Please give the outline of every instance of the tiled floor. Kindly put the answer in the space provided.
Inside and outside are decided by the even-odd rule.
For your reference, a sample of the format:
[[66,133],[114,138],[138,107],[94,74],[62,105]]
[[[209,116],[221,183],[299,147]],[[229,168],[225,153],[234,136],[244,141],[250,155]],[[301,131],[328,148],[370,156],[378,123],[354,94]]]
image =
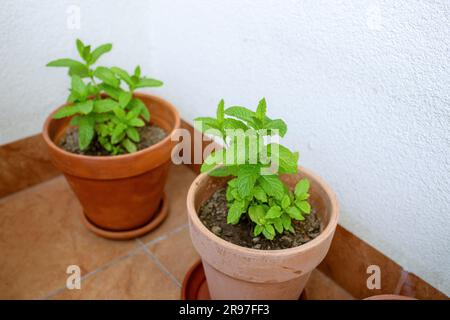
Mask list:
[[[113,241],[100,238],[85,229],[80,219],[81,207],[63,177],[58,177],[33,187],[0,199],[0,299],[178,299],[180,295],[180,287],[185,273],[198,258],[189,238],[186,215],[185,200],[188,188],[195,175],[190,169],[184,166],[173,166],[166,189],[170,203],[170,213],[165,222],[155,231],[139,239],[128,241]],[[314,271],[306,290],[308,299],[352,299],[350,295],[319,271]],[[74,264],[80,266],[82,274],[81,290],[66,290],[66,267]]]

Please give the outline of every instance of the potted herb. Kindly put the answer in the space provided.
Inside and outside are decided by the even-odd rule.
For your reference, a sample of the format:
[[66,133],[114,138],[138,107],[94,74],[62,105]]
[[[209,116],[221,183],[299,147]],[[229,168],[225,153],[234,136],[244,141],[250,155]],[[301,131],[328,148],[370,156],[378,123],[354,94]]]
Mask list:
[[161,86],[163,82],[142,76],[140,66],[136,67],[132,74],[118,67],[95,66],[99,58],[112,49],[112,44],[105,44],[94,49],[77,39],[76,44],[81,60],[59,59],[48,63],[48,67],[67,67],[71,82],[67,103],[56,110],[48,117],[45,123],[43,133],[52,161],[57,168],[61,170],[81,203],[84,211],[84,220],[89,228],[103,236],[120,239],[138,236],[154,227],[164,218],[167,211],[167,204],[163,202],[163,191],[170,164],[172,144],[170,136],[180,125],[179,114],[172,104],[155,96],[134,91],[140,88]]
[[225,109],[223,99],[219,104],[216,118],[196,118],[196,126],[205,133],[219,136],[225,142],[225,148],[213,151],[202,165],[202,172],[191,185],[187,199],[190,233],[194,246],[201,256],[211,297],[215,299],[298,299],[313,269],[323,260],[330,246],[337,223],[339,211],[334,193],[317,175],[297,165],[298,154],[279,144],[266,141],[275,135],[284,136],[287,130],[286,124],[280,119],[273,120],[266,116],[266,101],[262,98],[255,112],[245,108],[236,106]]

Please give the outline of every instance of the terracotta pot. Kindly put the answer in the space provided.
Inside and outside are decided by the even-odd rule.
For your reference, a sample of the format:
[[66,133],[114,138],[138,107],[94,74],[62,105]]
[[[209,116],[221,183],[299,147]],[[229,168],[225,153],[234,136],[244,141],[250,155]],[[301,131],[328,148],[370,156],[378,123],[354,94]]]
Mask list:
[[70,118],[56,120],[52,118],[53,113],[47,119],[44,126],[43,135],[45,141],[48,146],[50,156],[53,163],[58,169],[62,171],[81,204],[87,219],[95,225],[103,229],[115,231],[120,231],[136,229],[148,223],[159,209],[163,195],[163,191],[171,161],[171,150],[173,146],[171,139],[174,130],[180,127],[180,119],[176,108],[168,102],[158,97],[140,93],[134,95],[144,102],[151,114],[151,122],[164,129],[169,134],[166,138],[152,146],[134,153],[116,156],[90,156],[74,154],[61,149],[57,145],[69,126]]
[[311,184],[311,205],[315,207],[322,222],[322,231],[318,237],[303,245],[294,248],[278,250],[259,250],[238,246],[222,239],[214,234],[205,227],[198,217],[197,211],[204,202],[218,189],[226,185],[227,178],[216,178],[203,174],[199,175],[192,184],[188,193],[187,202],[190,233],[194,246],[202,258],[210,294],[212,299],[298,299],[312,271],[324,258],[328,251],[337,225],[339,210],[335,194],[331,190],[320,178],[304,168],[299,168],[299,174],[282,176],[282,180],[292,189],[298,181],[304,177],[308,178]]

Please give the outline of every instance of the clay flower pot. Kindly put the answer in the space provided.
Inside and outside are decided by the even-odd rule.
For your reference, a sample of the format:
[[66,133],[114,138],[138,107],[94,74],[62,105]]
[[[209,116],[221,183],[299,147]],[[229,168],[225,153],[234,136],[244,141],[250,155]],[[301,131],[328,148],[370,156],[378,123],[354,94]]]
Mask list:
[[225,186],[227,179],[210,177],[206,174],[201,174],[195,179],[190,188],[187,199],[190,234],[195,248],[201,256],[210,294],[212,299],[251,299],[255,300],[264,299],[298,299],[312,271],[324,258],[328,251],[337,225],[339,210],[335,194],[331,190],[320,178],[304,168],[299,168],[299,174],[282,176],[282,180],[292,189],[298,181],[306,176],[310,182],[311,205],[317,209],[317,213],[322,221],[322,231],[320,235],[306,244],[293,248],[278,250],[260,250],[238,246],[222,239],[214,234],[202,224],[198,216],[197,212],[202,204],[218,189]]
[[73,154],[62,149],[57,145],[69,126],[70,118],[65,118],[57,120],[52,118],[53,113],[48,117],[44,125],[43,136],[48,147],[50,156],[53,163],[63,173],[82,205],[86,219],[93,228],[98,228],[106,233],[118,232],[118,238],[129,238],[140,234],[126,231],[136,230],[149,223],[154,217],[156,213],[160,213],[163,199],[163,191],[170,165],[172,146],[171,135],[180,125],[180,119],[176,108],[168,102],[155,96],[140,93],[134,95],[143,101],[151,113],[151,122],[164,129],[168,134],[164,139],[152,146],[134,153],[115,156],[92,156]]

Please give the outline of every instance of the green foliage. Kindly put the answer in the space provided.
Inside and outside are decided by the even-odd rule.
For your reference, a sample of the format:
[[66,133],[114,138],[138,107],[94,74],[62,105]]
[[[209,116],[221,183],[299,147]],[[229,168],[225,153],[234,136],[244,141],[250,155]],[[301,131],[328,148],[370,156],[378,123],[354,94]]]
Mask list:
[[[233,106],[225,109],[224,100],[220,100],[215,117],[203,117],[195,119],[195,126],[207,134],[215,135],[223,139],[226,145],[224,149],[212,152],[201,167],[201,171],[217,177],[234,176],[227,182],[226,197],[229,209],[226,223],[233,224],[238,224],[243,214],[247,214],[250,220],[254,223],[253,236],[261,235],[272,241],[276,235],[286,232],[295,232],[292,223],[292,219],[300,221],[304,220],[304,215],[311,213],[311,207],[308,201],[310,185],[308,179],[303,179],[298,182],[294,190],[290,190],[280,179],[280,174],[297,174],[298,152],[292,152],[286,147],[277,143],[266,143],[264,139],[276,134],[282,137],[287,133],[287,127],[284,121],[280,119],[271,119],[266,115],[267,109],[266,99],[262,98],[259,102],[255,112],[241,106]],[[279,168],[275,171],[271,170],[274,166]]]
[[[149,78],[141,75],[141,69],[138,65],[132,74],[118,67],[93,66],[103,54],[112,50],[112,44],[103,44],[93,50],[77,38],[76,43],[77,50],[82,61],[66,58],[55,60],[48,63],[48,67],[63,67],[68,68],[68,73],[71,79],[70,93],[67,100],[69,104],[56,112],[53,117],[57,119],[72,117],[70,124],[78,127],[79,137],[79,146],[81,150],[87,150],[95,138],[111,155],[136,152],[137,148],[136,143],[140,142],[140,134],[135,128],[145,126],[150,120],[150,114],[144,103],[139,99],[133,96],[134,90],[138,88],[163,86],[162,82],[158,80]],[[127,88],[121,87],[124,82]]]

